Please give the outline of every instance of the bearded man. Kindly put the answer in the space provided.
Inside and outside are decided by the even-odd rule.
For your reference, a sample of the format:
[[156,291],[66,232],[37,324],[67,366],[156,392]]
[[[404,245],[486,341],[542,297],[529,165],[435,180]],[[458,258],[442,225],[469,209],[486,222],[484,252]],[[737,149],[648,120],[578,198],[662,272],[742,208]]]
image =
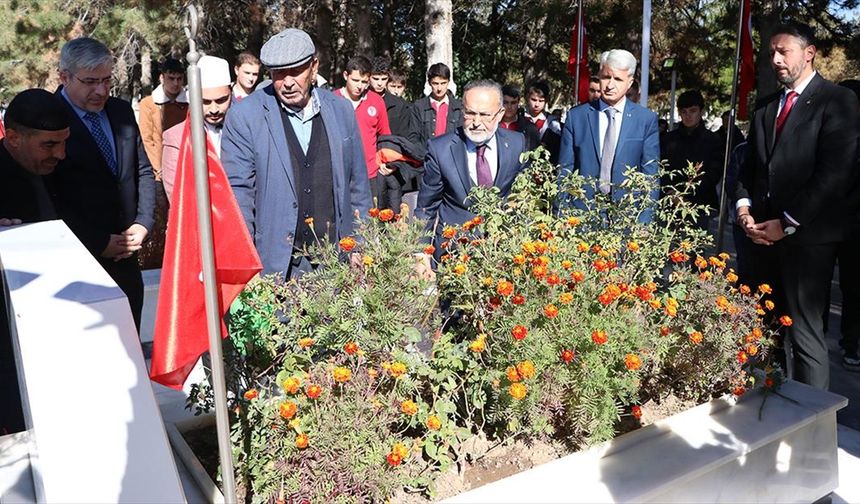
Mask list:
[[519,157],[526,149],[525,137],[517,132],[499,128],[503,110],[503,93],[500,84],[487,80],[470,81],[464,88],[463,101],[463,125],[455,131],[432,139],[428,143],[428,150],[424,162],[424,172],[419,189],[416,216],[426,220],[429,228],[435,227],[434,239],[436,260],[441,256],[442,229],[447,225],[460,225],[476,216],[468,208],[472,205],[467,193],[475,186],[498,187],[502,197],[507,197],[516,176],[524,167]]

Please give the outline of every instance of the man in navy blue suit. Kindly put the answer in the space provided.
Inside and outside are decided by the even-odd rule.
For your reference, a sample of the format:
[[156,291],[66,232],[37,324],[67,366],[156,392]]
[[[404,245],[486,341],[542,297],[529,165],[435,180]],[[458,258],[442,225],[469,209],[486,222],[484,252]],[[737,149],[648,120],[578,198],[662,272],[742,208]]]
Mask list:
[[221,147],[221,158],[233,191],[263,264],[263,274],[276,273],[288,277],[296,277],[312,269],[309,259],[303,253],[293,254],[320,239],[334,242],[352,232],[356,215],[366,216],[371,204],[371,196],[361,138],[353,109],[348,101],[326,90],[313,87],[319,65],[311,37],[301,29],[289,28],[271,38],[261,49],[261,61],[271,72],[272,84],[257,90],[232,108],[226,118]]
[[469,209],[468,192],[475,186],[497,186],[503,198],[508,194],[516,175],[524,168],[519,156],[526,150],[525,137],[520,133],[498,128],[503,110],[501,86],[493,81],[481,80],[468,83],[464,88],[463,101],[464,125],[455,131],[430,140],[424,164],[424,172],[419,189],[416,216],[428,221],[428,226],[435,226],[436,259],[441,255],[440,247],[442,230],[445,225],[460,225],[476,216]]
[[[559,158],[561,179],[576,170],[582,175],[599,180],[598,189],[606,194],[611,194],[612,200],[619,200],[624,194],[617,186],[624,180],[624,173],[628,167],[635,167],[640,171],[650,175],[657,175],[660,156],[658,120],[655,113],[625,98],[633,82],[637,62],[634,56],[626,50],[615,49],[601,54],[599,77],[601,85],[601,98],[575,107],[569,111],[562,134]],[[593,197],[593,188],[589,186],[586,190],[587,197]],[[561,201],[560,206],[581,203],[572,201]],[[658,197],[660,191],[656,189],[650,194],[654,200]],[[645,220],[649,219],[649,215],[642,215]]]

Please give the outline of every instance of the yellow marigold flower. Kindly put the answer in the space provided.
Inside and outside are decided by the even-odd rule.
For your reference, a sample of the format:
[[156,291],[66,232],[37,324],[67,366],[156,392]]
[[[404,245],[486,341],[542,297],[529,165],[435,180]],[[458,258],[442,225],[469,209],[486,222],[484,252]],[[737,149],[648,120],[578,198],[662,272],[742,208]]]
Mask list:
[[288,427],[294,430],[298,429],[300,425],[300,419],[298,418],[294,418],[288,422]]
[[401,362],[396,362],[391,365],[389,372],[393,377],[397,378],[407,373],[407,368],[405,364]]
[[509,392],[512,397],[517,400],[523,399],[526,395],[528,390],[526,385],[522,383],[512,383],[509,388]]
[[517,364],[516,368],[519,375],[523,377],[523,379],[528,379],[534,376],[536,372],[533,362],[529,360],[525,360]]
[[730,258],[730,255],[726,252],[721,252],[718,256],[721,260],[726,261]]
[[525,256],[521,254],[518,254],[513,257],[513,262],[516,264],[521,265],[525,264],[526,260]]
[[580,224],[581,220],[579,218],[575,217],[568,217],[567,220],[567,224],[570,226],[575,226],[579,224]]
[[565,292],[559,295],[559,302],[562,304],[568,304],[572,302],[574,297],[572,293],[567,292]]
[[715,302],[718,308],[724,310],[728,307],[730,303],[726,297],[721,295],[722,296],[718,296]]
[[303,348],[306,348],[311,346],[314,344],[314,340],[312,338],[306,337],[298,340],[298,345]]
[[694,262],[695,266],[700,269],[702,269],[706,268],[708,264],[706,260],[702,257],[698,255]]
[[514,267],[516,268],[513,268],[512,272],[514,276],[521,276],[522,274],[522,269],[518,267]]
[[774,302],[770,300],[766,300],[764,305],[766,309],[766,310],[771,311],[773,310],[775,306]]
[[491,286],[495,283],[493,278],[491,277],[485,277],[482,279],[482,283],[485,287],[489,287]]
[[441,421],[438,417],[434,415],[429,415],[426,421],[426,425],[428,429],[433,431],[441,429]]
[[296,394],[299,389],[301,385],[301,380],[297,377],[293,376],[284,380],[282,386],[285,391],[290,394]]
[[577,246],[577,250],[581,253],[583,253],[587,252],[590,248],[588,244],[584,242],[580,242]]
[[561,267],[566,270],[570,269],[573,265],[573,263],[569,260],[563,260],[561,264]]
[[409,449],[403,444],[398,442],[393,447],[391,452],[401,457],[401,459],[405,459],[409,453]]
[[457,275],[461,275],[465,273],[467,269],[467,267],[463,264],[457,264],[454,268],[453,272]]
[[649,305],[654,309],[660,309],[662,305],[661,301],[660,300],[655,298],[649,301]]
[[522,250],[525,254],[529,255],[533,255],[537,252],[537,248],[534,242],[525,242],[522,246]]
[[483,352],[486,348],[484,339],[479,338],[469,343],[469,348],[472,352],[479,353]]
[[691,244],[690,243],[686,241],[682,241],[680,245],[680,248],[683,250],[688,250],[691,248]]
[[638,243],[634,241],[632,241],[627,243],[627,249],[632,252],[637,252],[641,249]]
[[378,374],[378,371],[374,368],[368,368],[367,372],[369,377],[371,378],[375,378]]
[[366,266],[370,266],[372,265],[374,261],[373,257],[366,255],[362,257],[362,263]]
[[410,400],[402,401],[400,406],[402,413],[407,414],[405,415],[411,416],[417,413],[418,409],[417,405],[414,401]]
[[759,292],[763,293],[764,294],[772,294],[772,290],[769,284],[764,283],[766,284],[761,284],[758,288]]
[[333,377],[336,382],[340,383],[344,383],[350,381],[351,377],[351,370],[347,368],[343,367],[336,367],[333,371]]
[[738,278],[737,274],[736,274],[732,271],[730,271],[726,276],[727,281],[731,283],[733,283],[737,282]]
[[298,434],[295,440],[295,446],[300,449],[306,449],[309,445],[309,439],[307,435],[303,433]]

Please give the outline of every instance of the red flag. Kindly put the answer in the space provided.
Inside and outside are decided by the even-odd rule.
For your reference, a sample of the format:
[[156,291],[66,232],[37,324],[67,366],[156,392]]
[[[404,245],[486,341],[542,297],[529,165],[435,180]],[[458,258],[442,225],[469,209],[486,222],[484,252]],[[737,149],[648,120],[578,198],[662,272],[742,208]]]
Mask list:
[[741,58],[739,75],[738,118],[744,120],[748,119],[748,109],[749,95],[755,86],[755,68],[753,52],[752,30],[751,23],[751,4],[750,0],[742,0],[742,15],[740,47]]
[[[186,121],[180,148],[173,203],[170,207],[160,289],[156,317],[150,378],[173,389],[180,389],[200,355],[209,349],[197,212],[197,196],[194,188],[193,157],[190,133],[190,121]],[[220,161],[207,137],[208,176],[210,192],[216,278],[221,319],[243,288],[263,267],[250,237]],[[222,338],[228,334],[222,319],[221,328]]]
[[577,47],[579,42],[577,22],[574,25],[571,37],[571,45],[567,69],[568,74],[575,77],[578,71],[579,76],[578,103],[584,103],[588,102],[588,91],[590,75],[588,63],[588,49],[587,30],[585,26],[585,20],[583,14],[582,27],[582,48],[579,52],[581,58],[577,59]]

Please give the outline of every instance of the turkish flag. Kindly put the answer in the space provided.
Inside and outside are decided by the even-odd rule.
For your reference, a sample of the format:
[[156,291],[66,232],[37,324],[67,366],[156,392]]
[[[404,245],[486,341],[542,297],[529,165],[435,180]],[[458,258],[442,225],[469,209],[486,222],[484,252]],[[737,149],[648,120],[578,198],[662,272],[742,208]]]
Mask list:
[[[200,239],[197,212],[197,197],[194,186],[194,167],[190,127],[190,120],[186,120],[180,148],[173,202],[169,211],[168,225],[156,317],[150,378],[154,381],[175,389],[181,389],[188,375],[199,357],[209,349],[204,293]],[[207,137],[206,143],[216,277],[222,338],[228,335],[223,317],[233,301],[253,277],[262,270],[261,262],[253,244],[220,161]]]
[[582,58],[577,58],[578,53],[577,49],[579,42],[577,22],[574,25],[571,37],[571,45],[568,62],[567,70],[568,74],[575,77],[579,72],[579,87],[577,95],[577,103],[584,103],[588,102],[588,92],[590,73],[588,63],[588,48],[587,31],[585,25],[585,20],[583,15],[582,26],[582,48],[579,52]]
[[739,77],[738,118],[744,120],[748,119],[748,109],[749,95],[755,86],[755,66],[753,52],[753,46],[751,20],[751,0],[742,0],[742,10],[741,15],[743,20],[741,24],[741,29],[740,50],[741,56]]

